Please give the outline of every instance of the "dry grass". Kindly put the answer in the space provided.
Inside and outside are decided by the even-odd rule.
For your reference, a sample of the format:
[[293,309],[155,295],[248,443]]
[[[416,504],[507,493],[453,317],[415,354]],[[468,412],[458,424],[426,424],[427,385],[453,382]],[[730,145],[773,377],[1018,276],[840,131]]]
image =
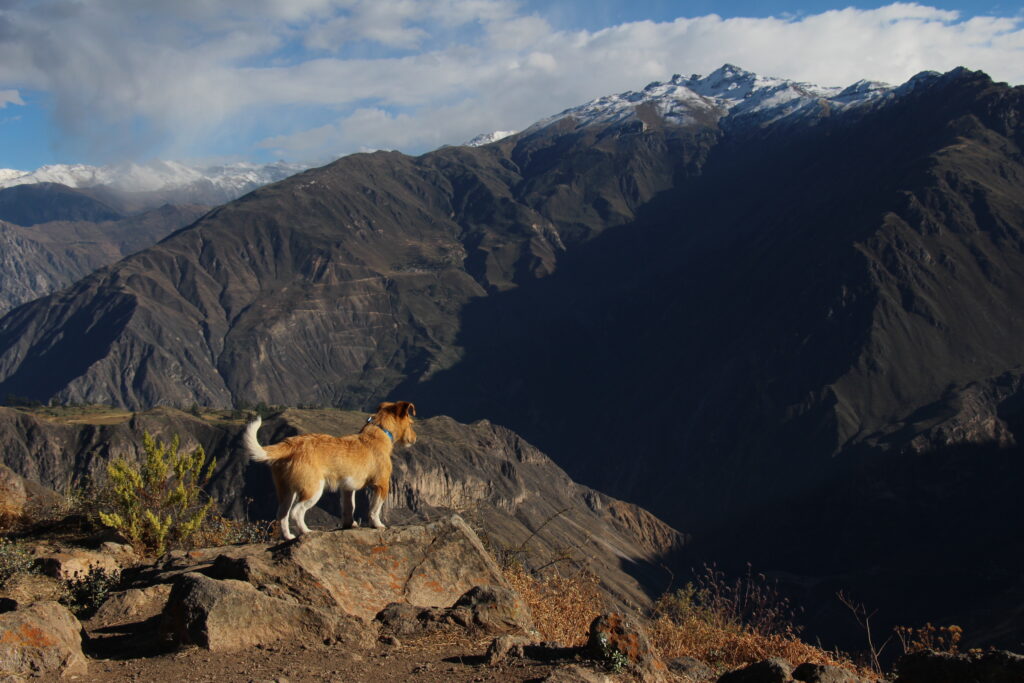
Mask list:
[[535,625],[544,640],[560,643],[564,646],[578,646],[586,644],[590,623],[606,609],[595,577],[587,572],[578,572],[570,577],[562,576],[552,569],[541,575],[533,574],[518,563],[512,562],[503,567],[503,574],[514,590],[518,592],[528,604],[533,616]]
[[748,568],[746,575],[729,581],[715,566],[710,566],[692,583],[673,593],[663,595],[656,604],[654,618],[650,625],[652,644],[663,658],[692,657],[705,662],[721,671],[731,669],[772,658],[783,658],[796,665],[808,662],[845,668],[861,676],[870,676],[870,672],[854,665],[850,658],[838,652],[829,652],[802,641],[796,619],[798,612],[764,575],[755,574]]
[[927,623],[922,627],[908,627],[898,626],[893,628],[905,655],[927,650],[943,653],[956,654],[960,651],[959,645],[963,634],[963,629],[957,625],[937,626]]
[[691,617],[680,622],[661,614],[650,624],[650,634],[653,646],[663,658],[669,659],[687,656],[696,658],[722,670],[729,669],[775,657],[780,657],[797,664],[807,662],[854,668],[850,662],[803,642],[795,637],[776,634],[761,634],[739,627],[731,627],[709,622],[698,617]]

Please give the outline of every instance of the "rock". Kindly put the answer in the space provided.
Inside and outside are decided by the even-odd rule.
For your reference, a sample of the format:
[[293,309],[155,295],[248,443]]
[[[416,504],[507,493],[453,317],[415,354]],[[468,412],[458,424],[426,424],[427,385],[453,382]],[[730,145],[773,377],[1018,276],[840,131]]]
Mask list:
[[179,645],[194,644],[212,651],[231,651],[254,645],[286,640],[291,643],[321,643],[326,637],[342,645],[360,648],[372,648],[377,638],[376,630],[359,619],[336,610],[332,611],[266,596],[247,583],[233,580],[218,580],[193,573],[181,576],[172,588],[163,617],[161,630]]
[[860,677],[848,670],[838,666],[809,663],[804,663],[797,667],[792,674],[793,679],[807,683],[866,683],[865,679]]
[[547,683],[611,683],[619,679],[591,670],[578,665],[565,665],[557,668],[550,674],[542,680]]
[[527,604],[514,590],[503,586],[475,586],[461,596],[451,609],[468,611],[473,626],[488,633],[511,631],[530,633],[535,630],[531,613]]
[[615,669],[626,668],[640,675],[646,680],[662,680],[666,678],[667,667],[655,654],[645,631],[631,619],[619,613],[608,613],[595,618],[590,627],[586,649],[592,657]]
[[10,519],[47,517],[65,501],[63,497],[37,482],[25,478],[0,462],[0,520]]
[[51,577],[32,572],[19,572],[9,578],[2,588],[2,595],[13,600],[20,605],[28,605],[36,602],[49,601],[58,602],[64,592],[64,587],[61,582]]
[[0,614],[0,660],[2,673],[27,676],[61,676],[87,673],[87,662],[82,650],[81,626],[75,617],[63,606],[55,602],[40,602],[19,610]]
[[751,664],[745,667],[725,674],[718,679],[718,683],[791,683],[793,666],[787,661],[779,657]]
[[402,602],[422,607],[449,607],[472,587],[485,585],[507,588],[507,584],[494,560],[483,547],[478,537],[462,519],[456,515],[434,523],[381,530],[363,528],[306,534],[294,541],[270,547],[251,546],[249,551],[218,557],[208,573],[213,576],[247,581],[269,595],[323,607],[340,608],[353,615],[370,621],[389,603]]
[[691,681],[699,681],[699,682],[715,680],[715,674],[712,668],[704,662],[692,657],[679,657],[671,660],[667,662],[668,669],[673,673],[680,675]]
[[22,478],[5,465],[0,464],[0,520],[20,518],[24,511],[27,501],[27,495],[24,483]]
[[952,654],[923,651],[906,655],[900,659],[896,666],[897,675],[894,683],[1018,683],[1024,680],[1024,656],[1001,650],[981,653]]
[[509,656],[523,657],[524,652],[524,648],[531,644],[531,639],[527,636],[512,634],[507,634],[495,638],[489,646],[485,655],[488,664],[493,666],[499,663]]
[[449,608],[422,608],[406,603],[391,603],[378,613],[375,618],[385,630],[398,635],[419,635],[452,628],[459,628],[478,633],[501,634],[509,631],[529,634],[534,632],[533,622],[528,607],[515,591],[501,586],[477,586],[470,589]]
[[431,616],[431,611],[405,603],[395,603],[388,604],[374,619],[381,625],[382,629],[399,636],[417,635],[431,630],[431,625],[437,623]]
[[62,580],[80,579],[86,577],[92,569],[98,569],[110,574],[119,573],[127,563],[106,553],[74,548],[42,556],[36,559],[36,564],[45,575]]
[[158,584],[144,589],[131,589],[115,593],[109,596],[97,610],[89,621],[90,628],[104,627],[142,621],[154,617],[162,612],[167,602],[172,587],[167,584]]

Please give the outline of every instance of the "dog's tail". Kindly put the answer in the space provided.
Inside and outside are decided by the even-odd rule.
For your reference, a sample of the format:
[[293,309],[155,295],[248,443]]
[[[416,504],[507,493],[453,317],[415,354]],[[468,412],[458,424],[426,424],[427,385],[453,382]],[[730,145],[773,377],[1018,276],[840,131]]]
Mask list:
[[253,421],[248,424],[242,437],[242,441],[243,447],[249,456],[250,460],[254,462],[266,462],[271,459],[266,450],[261,447],[257,439],[257,433],[262,421],[258,414]]

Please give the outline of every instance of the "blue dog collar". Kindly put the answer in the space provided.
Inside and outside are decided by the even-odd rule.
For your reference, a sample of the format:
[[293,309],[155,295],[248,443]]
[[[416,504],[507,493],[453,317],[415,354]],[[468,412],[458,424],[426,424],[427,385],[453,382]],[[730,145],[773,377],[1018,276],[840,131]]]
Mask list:
[[367,419],[367,423],[377,427],[383,431],[389,438],[394,443],[394,436],[391,431],[390,431],[378,424],[373,422],[372,416]]

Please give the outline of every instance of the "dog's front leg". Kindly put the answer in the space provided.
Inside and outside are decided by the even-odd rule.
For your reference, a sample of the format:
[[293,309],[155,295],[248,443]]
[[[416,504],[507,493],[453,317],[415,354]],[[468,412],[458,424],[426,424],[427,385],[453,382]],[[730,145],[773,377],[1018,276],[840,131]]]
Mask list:
[[344,491],[342,491],[343,515],[343,529],[349,529],[358,527],[358,523],[354,518],[356,490]]

